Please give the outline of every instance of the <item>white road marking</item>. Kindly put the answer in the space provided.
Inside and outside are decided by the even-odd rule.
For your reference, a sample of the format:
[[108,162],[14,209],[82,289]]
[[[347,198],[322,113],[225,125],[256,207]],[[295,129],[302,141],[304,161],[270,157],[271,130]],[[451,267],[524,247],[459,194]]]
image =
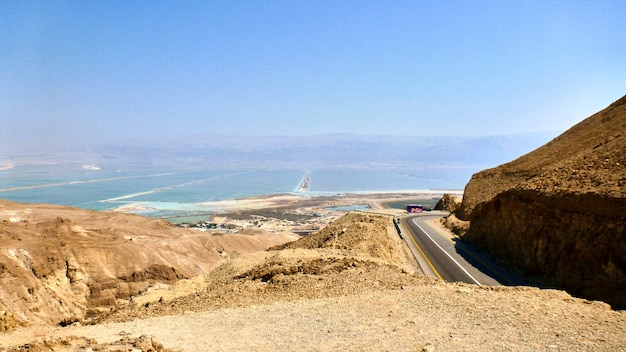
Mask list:
[[417,223],[415,218],[412,219],[412,221],[416,226],[421,229],[431,241],[444,253],[464,272],[467,276],[479,286],[482,286],[477,279],[476,279],[462,266],[446,251],[429,235],[427,231],[426,231]]

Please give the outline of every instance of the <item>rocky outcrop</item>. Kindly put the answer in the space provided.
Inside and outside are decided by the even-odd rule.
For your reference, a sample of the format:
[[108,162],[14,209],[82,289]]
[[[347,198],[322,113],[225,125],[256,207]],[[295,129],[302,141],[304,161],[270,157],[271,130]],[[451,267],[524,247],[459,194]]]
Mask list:
[[246,235],[234,234],[222,239],[203,232],[178,228],[163,220],[145,218],[135,215],[92,211],[52,205],[24,204],[0,200],[0,331],[9,330],[32,323],[67,325],[96,318],[102,313],[124,307],[135,296],[158,284],[170,285],[180,280],[209,272],[225,260],[222,254],[226,248],[230,253],[235,247],[240,252],[253,251],[268,248],[263,242]]
[[460,197],[451,195],[447,193],[442,196],[442,197],[437,203],[434,208],[434,210],[442,210],[450,212],[454,212],[455,211],[461,206],[462,200]]
[[165,352],[174,351],[166,348],[152,336],[145,335],[135,338],[126,336],[115,342],[98,343],[95,339],[73,336],[68,336],[48,338],[42,341],[38,341],[18,346],[13,350],[17,351],[31,351],[35,352],[44,351],[99,351],[104,352],[127,351],[144,351]]
[[395,242],[387,236],[388,217],[382,216],[365,214],[349,213],[333,223],[334,226],[328,226],[317,232],[299,239],[299,240],[272,247],[271,250],[293,249],[298,248],[314,249],[327,248],[357,251],[372,257],[393,262],[401,262],[404,260],[394,256],[396,252],[394,249]]
[[469,228],[470,222],[461,220],[456,217],[455,213],[452,213],[448,216],[440,218],[440,222],[443,227],[448,229],[458,236],[463,237],[467,232]]
[[11,331],[17,328],[25,326],[25,322],[22,321],[16,318],[12,313],[7,311],[5,307],[0,303],[0,333]]
[[588,298],[604,300],[619,308],[626,308],[626,185],[626,96],[602,111],[586,119],[544,146],[507,164],[475,174],[465,188],[463,203],[457,214],[462,220],[471,220],[471,225],[464,239],[490,252],[496,257],[527,273],[541,277],[551,284],[567,289],[573,293]]

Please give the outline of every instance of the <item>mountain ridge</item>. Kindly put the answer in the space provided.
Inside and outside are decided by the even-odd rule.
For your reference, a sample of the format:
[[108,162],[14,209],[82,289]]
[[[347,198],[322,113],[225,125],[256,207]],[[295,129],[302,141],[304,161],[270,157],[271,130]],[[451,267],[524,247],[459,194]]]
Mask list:
[[474,174],[465,188],[463,202],[457,214],[459,218],[472,222],[464,239],[488,251],[501,260],[527,273],[541,277],[557,287],[563,287],[578,295],[592,299],[601,299],[620,308],[626,307],[626,298],[622,295],[626,288],[626,96],[612,103],[608,107],[584,120],[543,146],[508,163]]

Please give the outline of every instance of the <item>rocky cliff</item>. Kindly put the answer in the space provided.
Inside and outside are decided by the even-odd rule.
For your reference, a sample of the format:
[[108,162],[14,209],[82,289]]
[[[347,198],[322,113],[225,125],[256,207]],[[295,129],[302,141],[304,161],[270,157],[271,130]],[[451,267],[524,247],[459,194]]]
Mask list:
[[132,297],[158,283],[171,284],[181,279],[206,273],[222,263],[232,254],[257,251],[290,240],[283,236],[273,235],[262,241],[246,235],[213,236],[208,233],[178,228],[163,220],[145,218],[135,215],[92,211],[52,205],[18,203],[0,200],[0,332],[25,325],[42,323],[66,325],[74,322],[88,320],[101,314],[125,306]]
[[453,212],[457,210],[461,205],[462,201],[461,197],[455,196],[447,193],[443,195],[443,196],[437,203],[434,208],[434,210],[442,210],[450,212]]
[[472,221],[469,230],[464,239],[488,251],[501,260],[529,274],[541,277],[549,283],[566,289],[573,293],[587,298],[604,300],[619,308],[626,308],[626,204],[626,95],[603,110],[584,120],[542,147],[509,163],[475,174],[466,186],[462,205],[457,214],[461,219]]

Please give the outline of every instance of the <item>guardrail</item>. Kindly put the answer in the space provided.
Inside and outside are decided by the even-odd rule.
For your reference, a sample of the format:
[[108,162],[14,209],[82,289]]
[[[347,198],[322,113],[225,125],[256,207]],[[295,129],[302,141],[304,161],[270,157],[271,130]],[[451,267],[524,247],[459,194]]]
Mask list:
[[399,237],[402,239],[404,239],[404,237],[402,233],[402,231],[400,227],[400,218],[394,216],[393,221],[394,224],[398,233]]

